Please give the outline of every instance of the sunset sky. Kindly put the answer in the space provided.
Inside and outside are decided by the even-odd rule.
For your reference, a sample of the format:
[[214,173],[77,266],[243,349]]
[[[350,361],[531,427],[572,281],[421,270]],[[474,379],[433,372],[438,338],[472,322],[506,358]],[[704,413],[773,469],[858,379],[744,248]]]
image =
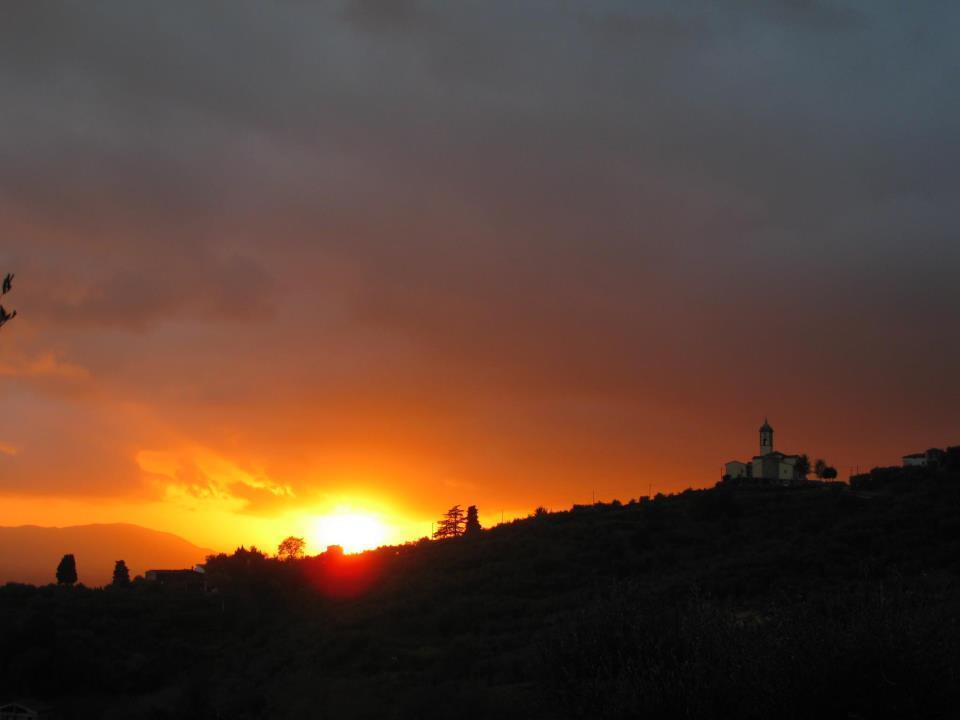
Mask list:
[[960,212],[960,3],[881,0],[419,1],[7,3],[0,13],[0,271],[18,274],[4,305],[20,312],[0,333],[0,525],[129,522],[169,531],[217,550],[253,543],[272,549],[287,534],[305,535],[314,551],[337,539],[342,516],[384,524],[383,543],[426,536],[432,520],[454,503],[479,505],[484,525],[550,507],[713,485],[724,462],[756,453],[758,428],[768,414],[780,449],[826,457],[846,479],[850,467],[898,463],[902,454],[960,442]]

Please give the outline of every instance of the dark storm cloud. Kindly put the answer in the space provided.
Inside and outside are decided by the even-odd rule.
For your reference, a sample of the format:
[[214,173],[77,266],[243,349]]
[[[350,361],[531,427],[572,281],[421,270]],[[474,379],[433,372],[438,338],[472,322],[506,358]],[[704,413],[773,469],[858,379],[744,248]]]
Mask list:
[[395,28],[399,26],[408,26],[424,18],[416,0],[348,0],[344,9],[344,17],[364,28],[378,30],[385,28]]
[[771,2],[764,2],[760,0],[741,0],[738,4],[744,12],[758,15],[784,24],[805,26],[816,31],[826,31],[835,30],[844,31],[861,28],[867,18],[861,7],[865,4],[840,0],[775,0]]
[[[908,399],[918,414],[941,419],[943,394],[934,379],[960,357],[958,343],[944,332],[960,310],[957,190],[960,55],[955,42],[960,13],[952,4],[825,0],[645,2],[448,2],[364,0],[339,3],[17,3],[0,10],[0,92],[5,100],[0,138],[0,205],[5,227],[0,263],[34,280],[17,289],[24,335],[3,337],[27,360],[51,351],[106,386],[100,403],[134,400],[155,409],[155,421],[227,453],[226,426],[273,464],[285,484],[310,464],[284,444],[307,427],[318,437],[296,439],[332,452],[361,435],[380,437],[382,448],[417,447],[441,466],[471,469],[478,483],[564,440],[566,469],[670,456],[657,417],[692,426],[726,421],[729,407],[746,416],[826,400],[858,411]],[[677,474],[690,478],[721,449],[707,446],[686,459]],[[812,441],[829,442],[846,409],[808,430]],[[500,448],[500,460],[475,460],[475,445]],[[131,433],[123,452],[150,444],[147,431]],[[0,427],[0,442],[30,445],[26,436]],[[509,442],[496,429],[507,413],[515,432]],[[109,451],[91,443],[90,468]],[[390,420],[423,413],[399,431]],[[32,462],[24,451],[15,460],[25,473]]]

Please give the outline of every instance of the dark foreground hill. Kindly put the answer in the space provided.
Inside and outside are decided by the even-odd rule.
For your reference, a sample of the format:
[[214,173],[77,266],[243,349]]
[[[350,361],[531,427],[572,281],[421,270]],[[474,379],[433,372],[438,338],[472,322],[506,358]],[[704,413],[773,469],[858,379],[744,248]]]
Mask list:
[[841,486],[798,489],[713,489],[621,505],[600,505],[546,514],[494,528],[475,538],[420,543],[352,556],[327,555],[285,564],[245,551],[209,563],[214,592],[193,594],[142,584],[123,591],[8,586],[0,591],[0,699],[31,695],[56,706],[64,718],[648,718],[952,718],[960,700],[960,478],[932,475],[892,492],[854,493]]
[[92,524],[59,528],[31,526],[0,527],[0,583],[13,582],[44,584],[55,582],[55,568],[64,554],[73,553],[77,559],[79,582],[89,586],[99,586],[110,582],[116,559],[124,559],[132,575],[139,574],[150,568],[173,568],[190,567],[201,562],[211,551],[194,545],[175,535],[128,524]]

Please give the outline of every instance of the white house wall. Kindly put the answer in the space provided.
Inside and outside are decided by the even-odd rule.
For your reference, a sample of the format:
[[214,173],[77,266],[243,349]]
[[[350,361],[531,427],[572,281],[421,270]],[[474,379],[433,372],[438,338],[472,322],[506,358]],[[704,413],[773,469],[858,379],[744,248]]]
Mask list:
[[726,463],[726,475],[732,478],[742,478],[747,476],[747,464],[737,461]]

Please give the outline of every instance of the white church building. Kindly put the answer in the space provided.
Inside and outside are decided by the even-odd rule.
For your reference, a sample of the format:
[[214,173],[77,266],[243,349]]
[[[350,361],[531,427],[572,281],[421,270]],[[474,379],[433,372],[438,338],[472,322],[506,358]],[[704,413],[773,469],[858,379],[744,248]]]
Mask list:
[[725,464],[725,477],[732,480],[752,479],[757,481],[775,484],[790,485],[806,480],[805,474],[799,472],[798,465],[801,455],[790,455],[774,450],[774,430],[766,419],[759,432],[760,436],[760,452],[748,462],[743,462],[735,460]]

